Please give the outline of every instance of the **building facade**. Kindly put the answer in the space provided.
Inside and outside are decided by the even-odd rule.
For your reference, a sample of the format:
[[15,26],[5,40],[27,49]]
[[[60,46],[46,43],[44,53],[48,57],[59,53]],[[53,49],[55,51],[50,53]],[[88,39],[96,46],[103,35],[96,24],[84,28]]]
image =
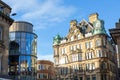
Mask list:
[[3,75],[8,75],[8,62],[9,48],[9,28],[13,21],[13,20],[11,17],[10,19],[11,7],[7,5],[7,4],[0,0],[0,76]]
[[25,80],[30,80],[31,80],[31,79],[36,77],[36,67],[37,51],[37,36],[33,31],[33,25],[30,23],[23,21],[15,21],[10,27],[9,32],[10,38],[10,42],[9,47],[10,45],[9,52],[9,75],[17,76],[18,74],[18,77],[22,80],[24,80],[24,78],[26,78]]
[[116,72],[115,67],[116,69],[115,58],[115,50],[111,42],[111,40],[109,36],[107,34],[104,27],[104,21],[99,19],[97,13],[96,13],[89,15],[89,22],[88,22],[85,20],[84,19],[78,24],[76,20],[72,20],[70,23],[70,28],[68,33],[66,37],[65,38],[61,38],[60,35],[57,35],[53,40],[54,58],[55,65],[57,74],[56,75],[56,80],[116,80]]
[[116,45],[116,56],[117,60],[118,70],[119,80],[120,80],[120,20],[119,18],[119,22],[116,23],[116,28],[111,29],[109,30],[113,40]]
[[50,61],[46,60],[38,60],[37,63],[37,80],[54,80],[55,75],[54,70],[55,72],[54,67],[54,63]]

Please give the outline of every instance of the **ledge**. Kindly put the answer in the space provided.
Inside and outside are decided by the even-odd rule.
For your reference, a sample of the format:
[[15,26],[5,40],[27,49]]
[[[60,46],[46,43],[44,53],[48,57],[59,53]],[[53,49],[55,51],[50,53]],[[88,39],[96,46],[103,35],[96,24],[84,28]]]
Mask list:
[[0,17],[5,18],[5,20],[8,20],[11,26],[11,24],[12,24],[14,20],[2,12],[0,10]]

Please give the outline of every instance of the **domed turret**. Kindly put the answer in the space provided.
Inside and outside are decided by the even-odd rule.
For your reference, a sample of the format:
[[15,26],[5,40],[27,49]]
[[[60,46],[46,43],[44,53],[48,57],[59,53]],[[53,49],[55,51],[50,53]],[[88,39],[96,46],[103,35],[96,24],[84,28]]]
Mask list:
[[93,33],[93,35],[98,34],[107,34],[104,27],[104,21],[102,20],[97,19],[93,24],[94,28]]
[[59,44],[62,38],[61,38],[59,34],[57,34],[53,39],[53,44]]

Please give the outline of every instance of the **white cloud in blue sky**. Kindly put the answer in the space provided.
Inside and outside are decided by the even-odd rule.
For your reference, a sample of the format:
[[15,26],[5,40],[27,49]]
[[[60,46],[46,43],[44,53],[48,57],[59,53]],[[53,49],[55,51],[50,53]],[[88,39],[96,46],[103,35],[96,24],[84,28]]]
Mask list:
[[7,4],[10,4],[12,8],[13,11],[11,12],[15,12],[19,15],[21,13],[23,14],[21,15],[20,15],[18,20],[20,19],[25,20],[31,22],[35,22],[33,23],[39,27],[36,28],[44,28],[49,26],[47,24],[49,23],[50,26],[51,24],[63,21],[73,13],[76,11],[75,7],[71,6],[68,6],[64,5],[63,0],[28,0],[30,1],[21,0],[17,1],[19,0],[6,0],[4,1],[9,3]]
[[43,54],[45,55],[42,54],[37,55],[41,57],[38,57],[38,60],[49,60],[53,62],[54,62],[53,55],[51,54]]
[[[61,22],[65,21],[65,19],[71,16],[71,14],[75,13],[76,9],[76,8],[70,5],[66,5],[64,4],[64,0],[31,0],[27,1],[23,0],[4,0],[4,2],[6,2],[12,9],[12,13],[17,13],[17,15],[13,17],[16,20],[22,20],[30,22],[34,25],[34,29],[38,31],[36,32],[41,32],[41,34],[39,35],[43,35],[44,33],[40,30],[42,29],[46,29],[46,28],[54,26],[55,24],[59,24]],[[38,59],[45,59],[53,61],[53,54],[51,54],[52,51],[48,51],[49,53],[44,54],[44,51],[40,51],[44,49],[44,50],[47,49],[52,49],[52,44],[50,43],[52,40],[52,39],[48,41],[49,40],[45,41],[47,40],[40,41],[40,39],[42,38],[38,35],[38,39],[39,37],[38,42]],[[45,37],[44,38],[45,40]]]

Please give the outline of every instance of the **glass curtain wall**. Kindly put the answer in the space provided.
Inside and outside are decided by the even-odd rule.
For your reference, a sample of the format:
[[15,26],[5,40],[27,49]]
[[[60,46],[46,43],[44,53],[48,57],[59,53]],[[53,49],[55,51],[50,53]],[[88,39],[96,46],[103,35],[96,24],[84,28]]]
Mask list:
[[37,37],[36,35],[32,33],[22,32],[10,32],[10,43],[9,58],[9,75],[14,75],[27,76],[25,75],[32,76],[30,75],[35,76],[36,74],[36,62],[37,56],[36,58],[37,54],[36,49],[37,44],[36,46],[37,42],[36,41]]

